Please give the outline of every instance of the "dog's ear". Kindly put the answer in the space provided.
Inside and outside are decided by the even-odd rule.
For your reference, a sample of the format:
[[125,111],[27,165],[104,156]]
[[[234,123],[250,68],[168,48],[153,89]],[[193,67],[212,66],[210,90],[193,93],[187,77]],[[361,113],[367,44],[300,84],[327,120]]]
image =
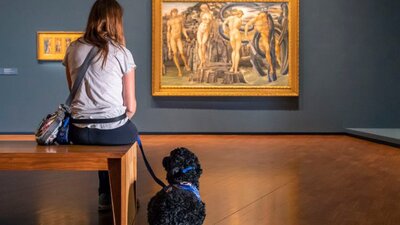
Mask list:
[[170,158],[168,155],[166,158],[165,156],[162,162],[163,166],[167,172],[168,171],[170,170]]

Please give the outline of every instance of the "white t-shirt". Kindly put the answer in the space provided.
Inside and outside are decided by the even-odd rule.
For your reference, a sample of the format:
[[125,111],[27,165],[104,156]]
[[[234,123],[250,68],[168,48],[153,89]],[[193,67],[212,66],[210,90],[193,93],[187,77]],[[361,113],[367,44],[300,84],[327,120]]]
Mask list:
[[[123,103],[123,76],[136,67],[134,60],[130,51],[124,47],[117,47],[109,42],[109,51],[106,62],[102,69],[103,58],[99,55],[94,58],[86,73],[81,85],[76,94],[71,104],[72,119],[100,119],[118,117],[126,112],[126,108]],[[82,64],[92,47],[81,38],[71,43],[68,48],[63,63],[64,66],[68,65],[68,68],[71,75],[72,86],[77,78],[77,73],[79,68]],[[102,129],[114,129],[126,124],[127,118],[118,122],[99,124],[74,124],[75,126]]]

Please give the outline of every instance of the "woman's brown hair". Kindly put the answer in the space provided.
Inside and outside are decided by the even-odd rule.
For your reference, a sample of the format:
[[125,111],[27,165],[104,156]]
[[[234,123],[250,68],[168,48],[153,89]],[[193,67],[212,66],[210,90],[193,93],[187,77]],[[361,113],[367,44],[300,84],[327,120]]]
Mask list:
[[99,48],[101,52],[101,57],[103,58],[102,67],[104,67],[109,51],[108,43],[110,42],[118,47],[125,46],[125,40],[122,21],[123,10],[119,3],[115,0],[97,0],[92,7],[88,20],[86,30],[84,36],[84,40],[89,43]]

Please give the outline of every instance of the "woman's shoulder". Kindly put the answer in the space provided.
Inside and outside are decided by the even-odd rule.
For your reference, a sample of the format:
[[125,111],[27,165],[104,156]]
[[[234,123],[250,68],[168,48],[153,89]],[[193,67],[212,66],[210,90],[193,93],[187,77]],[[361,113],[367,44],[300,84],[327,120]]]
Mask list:
[[110,52],[112,51],[115,57],[120,58],[132,58],[132,54],[130,50],[124,46],[120,45],[116,45],[112,44],[110,46]]
[[73,51],[86,50],[92,46],[84,40],[82,36],[81,38],[79,38],[72,42],[70,44],[68,47],[67,52]]
[[117,44],[112,42],[109,42],[109,49],[115,54],[123,54],[130,53],[130,50],[124,46],[122,45]]
[[115,59],[118,61],[121,67],[122,72],[125,74],[132,68],[136,68],[136,65],[131,52],[129,49],[124,46],[120,45],[121,46],[116,45],[112,45],[112,47],[110,47],[110,52],[113,51]]
[[71,42],[70,46],[72,47],[76,47],[80,45],[88,45],[88,43],[83,39],[85,38],[81,37],[77,39],[72,42]]

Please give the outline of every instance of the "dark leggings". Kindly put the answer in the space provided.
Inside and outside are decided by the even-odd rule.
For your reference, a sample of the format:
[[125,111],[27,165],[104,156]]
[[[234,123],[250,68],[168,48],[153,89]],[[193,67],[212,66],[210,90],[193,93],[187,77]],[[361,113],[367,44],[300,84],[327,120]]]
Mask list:
[[[109,130],[105,130],[92,128],[80,128],[75,126],[71,124],[69,131],[69,137],[73,144],[84,145],[109,145],[107,146],[116,145],[126,145],[135,143],[138,132],[136,127],[129,119],[124,125],[118,128]],[[107,171],[99,171],[99,194],[106,193],[104,194],[110,195],[109,179]]]

